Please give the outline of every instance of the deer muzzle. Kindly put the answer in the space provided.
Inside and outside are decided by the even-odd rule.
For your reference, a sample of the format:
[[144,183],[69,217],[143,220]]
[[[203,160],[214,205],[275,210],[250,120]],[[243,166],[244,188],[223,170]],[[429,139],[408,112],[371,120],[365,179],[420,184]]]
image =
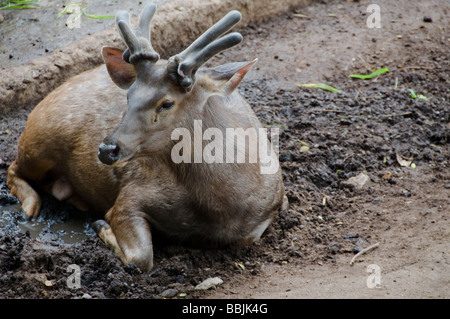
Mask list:
[[114,164],[119,158],[120,147],[116,144],[106,144],[102,142],[99,147],[98,153],[98,157],[101,162],[105,164],[110,165]]

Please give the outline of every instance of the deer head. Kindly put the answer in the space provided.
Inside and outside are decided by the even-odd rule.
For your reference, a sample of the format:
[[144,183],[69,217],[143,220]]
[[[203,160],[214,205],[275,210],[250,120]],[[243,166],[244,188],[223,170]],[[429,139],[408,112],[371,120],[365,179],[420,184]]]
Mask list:
[[99,147],[98,156],[102,163],[111,165],[117,162],[126,162],[135,157],[144,157],[169,152],[168,143],[172,130],[185,124],[187,120],[195,118],[200,119],[205,110],[208,98],[215,94],[226,96],[232,93],[246,73],[255,62],[232,63],[213,68],[201,68],[208,60],[220,52],[236,45],[242,41],[242,36],[236,32],[223,35],[241,20],[241,14],[237,11],[231,11],[196,40],[185,50],[165,61],[159,59],[150,42],[150,22],[156,10],[155,4],[147,4],[140,15],[137,29],[132,28],[128,12],[119,12],[116,17],[116,24],[120,34],[127,47],[123,53],[119,50],[111,48],[103,48],[102,53],[111,79],[120,87],[128,90],[127,98],[128,107],[121,122],[112,134],[106,137]]

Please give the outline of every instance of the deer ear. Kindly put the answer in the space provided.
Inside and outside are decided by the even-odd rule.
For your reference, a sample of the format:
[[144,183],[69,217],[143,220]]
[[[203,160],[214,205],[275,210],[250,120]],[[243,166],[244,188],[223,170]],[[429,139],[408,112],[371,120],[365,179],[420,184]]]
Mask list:
[[220,83],[215,91],[222,94],[226,96],[231,94],[235,90],[251,67],[259,60],[255,59],[254,61],[248,62],[229,63],[214,68],[208,69],[207,73],[210,78]]
[[136,71],[133,65],[128,63],[123,60],[122,56],[123,52],[118,49],[107,47],[102,47],[102,55],[107,68],[109,74],[113,82],[118,86],[123,89],[128,89],[134,82],[136,78]]

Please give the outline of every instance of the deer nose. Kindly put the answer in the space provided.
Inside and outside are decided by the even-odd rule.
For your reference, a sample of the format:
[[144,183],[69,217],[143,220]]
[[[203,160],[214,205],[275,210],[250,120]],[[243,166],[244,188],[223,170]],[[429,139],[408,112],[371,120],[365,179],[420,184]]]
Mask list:
[[108,165],[111,165],[116,162],[119,158],[119,154],[120,148],[118,145],[114,144],[106,144],[102,142],[99,147],[98,153],[98,157],[101,162]]

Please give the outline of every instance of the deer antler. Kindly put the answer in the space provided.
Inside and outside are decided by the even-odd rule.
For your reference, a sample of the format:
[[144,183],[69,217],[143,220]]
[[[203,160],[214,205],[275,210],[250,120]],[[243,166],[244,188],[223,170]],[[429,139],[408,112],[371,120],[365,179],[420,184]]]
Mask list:
[[134,64],[141,59],[147,59],[153,62],[159,61],[159,56],[153,48],[150,39],[150,22],[156,11],[156,7],[153,3],[149,3],[144,8],[140,15],[138,23],[138,28],[134,29],[131,26],[129,13],[125,11],[120,11],[116,17],[116,24],[122,39],[128,47],[123,54],[123,59],[129,63]]
[[220,52],[240,43],[243,39],[241,33],[235,32],[219,37],[231,29],[236,24],[241,20],[241,15],[239,11],[234,10],[230,12],[214,25],[211,27],[188,47],[182,52],[170,58],[168,67],[170,71],[175,71],[176,77],[179,84],[188,91],[191,89],[194,82],[195,72],[205,63],[211,58]]

